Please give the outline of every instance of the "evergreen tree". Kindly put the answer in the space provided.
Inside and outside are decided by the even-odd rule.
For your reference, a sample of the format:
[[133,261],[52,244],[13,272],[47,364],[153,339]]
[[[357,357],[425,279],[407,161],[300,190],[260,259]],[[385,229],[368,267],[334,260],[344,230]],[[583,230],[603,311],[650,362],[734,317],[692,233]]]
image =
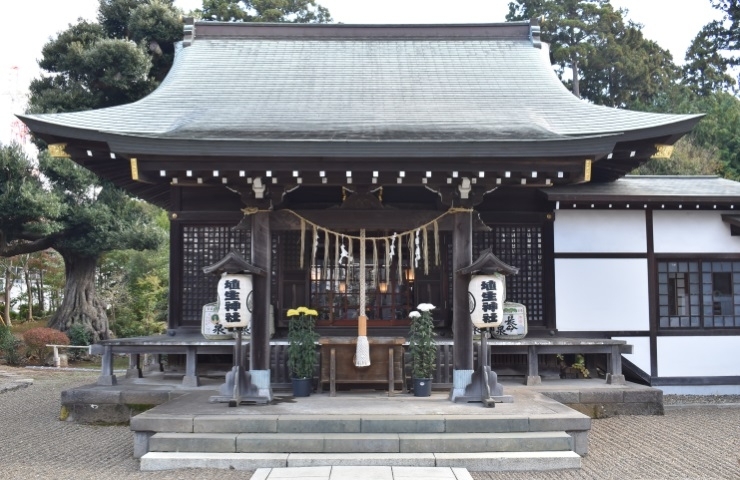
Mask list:
[[625,10],[615,10],[607,0],[521,0],[509,3],[508,21],[542,17],[541,34],[543,41],[550,44],[552,61],[558,68],[559,76],[575,95],[603,105],[632,108],[640,104],[649,104],[662,92],[671,88],[680,76],[669,52],[661,48],[654,42],[645,39],[641,31],[641,25],[624,21]]
[[639,26],[629,21],[628,25],[614,22],[613,27],[587,64],[583,69],[584,97],[598,104],[617,107],[643,109],[645,105],[653,103],[660,94],[671,89],[680,78],[680,72],[673,62],[671,54],[656,43],[644,38]]
[[171,65],[174,54],[174,43],[182,39],[182,27],[179,13],[172,5],[173,0],[100,0],[98,24],[81,20],[61,33],[43,47],[39,66],[48,73],[30,83],[29,112],[36,113],[75,111],[112,106],[133,102],[151,92],[165,76]]
[[541,31],[542,40],[550,45],[551,61],[558,66],[560,77],[569,76],[572,91],[575,96],[581,97],[580,86],[581,72],[587,59],[594,54],[599,39],[603,37],[604,22],[601,17],[610,16],[614,12],[607,0],[520,0],[509,3],[509,13],[506,20],[527,20],[542,16]]
[[75,325],[82,325],[96,341],[109,337],[109,327],[105,307],[97,296],[95,282],[97,261],[106,252],[122,249],[153,249],[162,243],[163,237],[160,229],[156,228],[153,216],[143,209],[143,204],[127,197],[125,193],[106,182],[101,182],[91,173],[67,159],[54,159],[43,151],[37,168],[18,146],[2,146],[0,152],[3,167],[0,174],[0,256],[9,257],[53,248],[63,257],[65,268],[65,283],[62,303],[49,321],[50,326],[66,332]]
[[683,82],[694,90],[697,94],[705,96],[718,91],[733,91],[737,82],[729,73],[730,69],[736,62],[730,57],[723,53],[722,49],[726,42],[724,38],[724,29],[721,22],[714,21],[704,26],[693,40],[685,56],[686,63],[683,68]]
[[315,0],[203,0],[203,9],[199,12],[204,20],[225,21],[260,22],[320,23],[328,23],[332,21],[329,11],[325,8],[317,4]]

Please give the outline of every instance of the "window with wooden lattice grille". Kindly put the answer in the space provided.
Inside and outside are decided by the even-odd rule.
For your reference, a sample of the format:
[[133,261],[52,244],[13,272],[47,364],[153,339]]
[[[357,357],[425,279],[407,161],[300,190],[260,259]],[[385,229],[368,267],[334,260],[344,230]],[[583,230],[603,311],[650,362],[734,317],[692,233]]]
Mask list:
[[200,325],[203,305],[216,301],[216,293],[218,277],[212,274],[204,274],[202,268],[221,260],[232,248],[249,260],[249,233],[241,230],[234,230],[232,225],[184,225],[182,231],[182,325]]
[[506,276],[506,301],[524,304],[527,309],[528,325],[533,326],[544,326],[543,274],[542,227],[530,225],[524,226],[502,225],[490,225],[492,231],[486,232],[475,232],[473,242],[473,261],[487,248],[491,248],[494,255],[504,262],[519,269],[519,274]]

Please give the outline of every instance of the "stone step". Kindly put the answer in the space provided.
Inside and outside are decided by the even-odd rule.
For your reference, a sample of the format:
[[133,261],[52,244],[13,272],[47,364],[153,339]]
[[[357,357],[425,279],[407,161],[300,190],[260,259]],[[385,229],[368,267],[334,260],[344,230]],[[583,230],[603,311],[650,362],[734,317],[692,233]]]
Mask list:
[[134,431],[196,433],[442,433],[488,433],[550,431],[584,431],[590,429],[591,419],[582,414],[573,411],[569,414],[507,416],[503,415],[289,415],[168,415],[146,412],[131,419],[130,428]]
[[465,468],[470,471],[545,471],[567,469],[579,469],[581,465],[581,456],[571,451],[560,451],[556,452],[496,452],[474,453],[338,453],[331,454],[301,453],[218,453],[196,452],[149,452],[141,458],[140,469],[144,471],[154,471],[184,468],[210,468],[244,470],[254,470],[261,468],[334,466],[403,466],[426,467],[454,467]]
[[469,433],[268,433],[156,433],[149,440],[149,452],[257,453],[396,453],[424,453],[509,452],[548,451],[569,451],[574,449],[572,437],[564,431],[556,432]]

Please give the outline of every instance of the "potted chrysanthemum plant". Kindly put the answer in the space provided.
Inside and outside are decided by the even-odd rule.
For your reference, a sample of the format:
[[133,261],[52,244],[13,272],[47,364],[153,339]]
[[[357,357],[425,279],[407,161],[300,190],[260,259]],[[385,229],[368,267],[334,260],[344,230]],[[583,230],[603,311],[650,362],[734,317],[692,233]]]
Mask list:
[[436,363],[437,349],[434,337],[434,325],[431,311],[435,308],[433,304],[423,303],[417,306],[417,310],[410,313],[411,325],[409,337],[409,348],[412,364],[413,391],[415,396],[431,396],[432,375]]
[[309,396],[312,389],[313,376],[318,354],[316,344],[320,336],[315,332],[315,318],[319,313],[315,310],[304,307],[288,310],[287,316],[290,317],[288,335],[288,366],[291,373],[294,396]]

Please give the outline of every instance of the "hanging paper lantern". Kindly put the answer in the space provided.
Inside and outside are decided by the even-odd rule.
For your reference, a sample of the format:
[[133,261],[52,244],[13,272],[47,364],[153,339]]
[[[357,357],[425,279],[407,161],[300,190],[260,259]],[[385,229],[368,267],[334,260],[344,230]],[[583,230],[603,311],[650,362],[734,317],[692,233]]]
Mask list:
[[219,301],[218,317],[225,328],[244,328],[246,333],[251,333],[250,331],[253,307],[253,297],[252,292],[253,288],[251,275],[241,274],[223,274],[219,280],[217,289]]
[[505,278],[503,274],[496,273],[485,275],[476,275],[472,276],[468,286],[470,317],[474,326],[480,329],[491,328],[499,326],[503,320],[504,315],[503,311],[505,296]]

